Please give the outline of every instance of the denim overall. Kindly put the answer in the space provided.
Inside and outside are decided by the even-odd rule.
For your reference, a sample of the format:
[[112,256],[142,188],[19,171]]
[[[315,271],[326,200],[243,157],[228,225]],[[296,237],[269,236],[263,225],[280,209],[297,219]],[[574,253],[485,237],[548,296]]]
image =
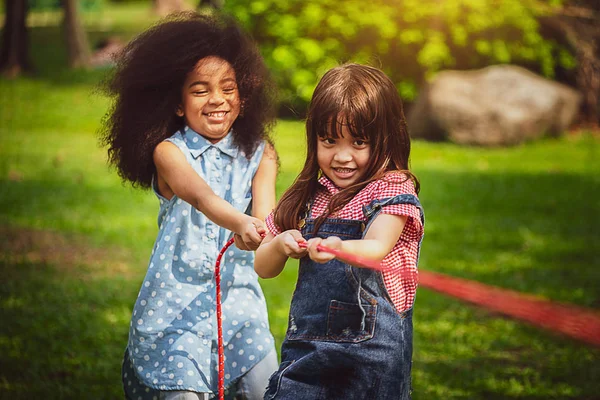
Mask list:
[[[323,264],[316,263],[307,256],[300,260],[299,276],[291,304],[287,334],[282,346],[282,361],[278,371],[271,377],[265,399],[349,400],[356,399],[365,400],[410,399],[413,327],[412,322],[412,308],[400,314],[393,305],[384,285],[381,272],[364,268],[356,268],[336,259]],[[329,218],[322,224],[317,235],[313,233],[314,219],[307,219],[302,231],[304,238],[337,236],[344,240],[361,239],[384,205],[411,204],[419,208],[423,223],[423,209],[415,196],[404,194],[381,200],[375,200],[363,207],[367,225],[363,221]]]

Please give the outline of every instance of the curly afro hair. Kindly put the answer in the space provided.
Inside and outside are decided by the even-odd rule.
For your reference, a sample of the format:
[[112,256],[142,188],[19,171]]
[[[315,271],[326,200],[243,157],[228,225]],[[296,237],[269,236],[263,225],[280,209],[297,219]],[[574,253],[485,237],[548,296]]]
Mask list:
[[269,140],[268,133],[274,121],[276,108],[273,83],[256,44],[231,17],[216,14],[206,15],[190,12],[171,15],[135,38],[116,56],[116,68],[101,87],[114,102],[104,118],[100,134],[102,144],[108,147],[108,162],[117,167],[119,175],[134,186],[149,188],[156,170],[153,161],[153,151],[158,144],[184,126],[184,119],[174,114],[181,101],[181,90],[186,77],[200,59],[210,56],[220,57],[231,64],[235,72],[243,111],[233,124],[234,141],[250,158],[261,140]]

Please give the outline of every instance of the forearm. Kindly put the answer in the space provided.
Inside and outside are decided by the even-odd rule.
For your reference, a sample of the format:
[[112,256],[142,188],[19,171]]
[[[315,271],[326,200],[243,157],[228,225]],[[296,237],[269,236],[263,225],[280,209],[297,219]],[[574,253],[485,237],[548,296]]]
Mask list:
[[204,214],[206,217],[214,223],[235,233],[241,233],[241,227],[246,223],[248,223],[249,216],[239,211],[229,203],[212,192],[207,193],[196,200],[194,207]]
[[263,279],[273,278],[279,275],[283,269],[289,257],[281,250],[277,236],[274,239],[267,243],[262,243],[256,251],[256,254],[254,267],[257,274]]
[[378,261],[382,261],[390,251],[389,246],[378,240],[370,239],[364,239],[360,240],[350,240],[342,241],[341,252],[359,256]]

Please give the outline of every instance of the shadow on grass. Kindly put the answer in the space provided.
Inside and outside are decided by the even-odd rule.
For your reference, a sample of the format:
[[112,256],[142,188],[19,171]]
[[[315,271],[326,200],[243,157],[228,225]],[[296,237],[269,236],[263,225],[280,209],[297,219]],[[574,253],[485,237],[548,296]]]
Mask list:
[[427,183],[420,195],[426,214],[426,233],[422,253],[421,268],[476,280],[486,283],[548,297],[557,301],[571,302],[590,307],[598,307],[600,299],[600,273],[599,266],[600,230],[597,226],[600,216],[600,185],[596,176],[553,172],[545,174],[506,173],[446,172],[424,170],[420,174],[420,179]]
[[600,355],[599,350],[561,336],[497,315],[489,314],[486,310],[470,306],[421,288],[415,308],[415,344],[413,381],[415,388],[414,399],[576,399],[596,399],[600,389],[600,367],[597,362]]
[[48,399],[118,399],[123,397],[120,385],[120,361],[126,343],[131,299],[135,297],[139,282],[126,281],[118,276],[92,279],[87,275],[86,265],[74,264],[72,270],[57,270],[55,266],[42,261],[32,262],[24,259],[15,262],[15,255],[2,254],[0,260],[0,273],[3,277],[3,283],[0,287],[0,318],[3,322],[0,329],[0,398],[9,399],[43,398]]

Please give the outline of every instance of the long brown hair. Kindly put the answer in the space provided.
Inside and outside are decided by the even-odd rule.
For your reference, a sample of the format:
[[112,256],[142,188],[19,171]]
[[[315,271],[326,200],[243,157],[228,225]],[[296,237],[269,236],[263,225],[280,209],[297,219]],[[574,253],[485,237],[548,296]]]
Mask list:
[[370,143],[370,160],[360,181],[340,191],[333,196],[325,213],[317,219],[315,227],[316,232],[325,218],[340,209],[372,181],[384,178],[385,174],[391,171],[402,171],[408,179],[412,179],[418,194],[419,184],[417,179],[409,170],[410,140],[404,115],[402,102],[394,84],[381,70],[370,66],[355,64],[345,64],[330,70],[322,77],[313,94],[306,121],[307,156],[303,169],[292,185],[283,195],[274,212],[274,223],[283,230],[297,229],[299,222],[307,212],[308,204],[322,188],[318,181],[320,170],[317,158],[317,144],[319,137],[340,137],[341,125],[346,125],[353,137],[366,140]]

